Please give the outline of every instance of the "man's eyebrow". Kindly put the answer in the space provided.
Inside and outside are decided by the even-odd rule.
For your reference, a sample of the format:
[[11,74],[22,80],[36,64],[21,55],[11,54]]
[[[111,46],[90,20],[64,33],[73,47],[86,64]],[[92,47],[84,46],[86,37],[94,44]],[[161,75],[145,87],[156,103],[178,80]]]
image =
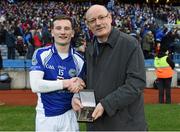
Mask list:
[[[71,26],[64,26],[65,29],[67,27],[71,28]],[[63,27],[63,26],[59,25],[57,26],[54,27]]]
[[[106,14],[101,14],[97,16],[97,17],[100,16],[104,16],[110,13],[108,12],[104,13]],[[95,17],[91,17],[89,18],[85,18],[85,20],[90,19],[94,19]]]

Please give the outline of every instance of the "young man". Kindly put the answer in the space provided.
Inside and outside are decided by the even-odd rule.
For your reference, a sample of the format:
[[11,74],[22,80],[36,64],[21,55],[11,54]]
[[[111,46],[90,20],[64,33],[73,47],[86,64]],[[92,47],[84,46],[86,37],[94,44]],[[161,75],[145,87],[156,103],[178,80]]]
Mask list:
[[71,38],[74,36],[73,25],[70,17],[66,16],[58,16],[54,18],[52,28],[52,35],[54,38],[54,45],[47,47],[41,48],[35,51],[32,61],[32,65],[30,73],[30,84],[33,92],[37,93],[38,99],[36,110],[36,131],[79,131],[78,125],[74,111],[72,110],[71,101],[73,94],[78,92],[86,86],[81,78],[84,73],[84,61],[81,55],[76,52],[70,45]]
[[[107,10],[104,6],[98,5],[94,5],[89,8],[86,14],[86,21],[89,28],[95,36],[94,40],[92,44],[87,45],[86,53],[87,65],[87,89],[94,89],[97,106],[91,116],[95,119],[93,123],[87,123],[87,131],[114,131],[112,130],[120,131],[120,130],[124,131],[135,130],[133,131],[147,130],[144,112],[144,103],[143,90],[145,86],[146,82],[145,70],[144,65],[144,59],[142,51],[136,39],[124,33],[123,33],[111,26],[112,20],[111,14]],[[77,97],[73,97],[72,104],[74,110],[78,111],[83,107],[80,101]]]

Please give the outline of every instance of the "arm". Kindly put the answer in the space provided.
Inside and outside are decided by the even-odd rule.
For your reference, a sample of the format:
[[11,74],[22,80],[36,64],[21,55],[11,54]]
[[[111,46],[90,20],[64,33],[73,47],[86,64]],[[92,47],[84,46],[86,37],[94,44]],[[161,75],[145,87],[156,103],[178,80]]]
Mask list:
[[52,81],[54,80],[45,80],[43,79],[44,73],[43,71],[31,71],[30,74],[30,82],[31,88],[33,92],[37,93],[41,92],[39,93],[53,92],[51,91],[61,90],[66,88],[72,92],[75,93],[79,92],[79,90],[83,89],[84,85],[85,85],[83,81],[80,78],[76,77],[70,79],[60,80],[59,79]]
[[40,92],[43,93],[50,92],[58,90],[63,89],[63,87],[62,80],[57,80],[53,81],[43,80],[44,72],[40,71],[31,71],[30,74],[30,82],[31,88],[33,92],[38,92],[36,93]]
[[174,63],[168,55],[166,62],[167,60],[167,62],[171,67],[173,70],[175,68],[175,64]]

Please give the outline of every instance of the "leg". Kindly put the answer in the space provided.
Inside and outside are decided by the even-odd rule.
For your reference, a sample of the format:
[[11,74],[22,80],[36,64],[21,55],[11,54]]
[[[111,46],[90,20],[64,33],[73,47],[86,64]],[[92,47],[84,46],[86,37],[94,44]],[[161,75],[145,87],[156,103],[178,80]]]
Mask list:
[[163,83],[163,79],[162,78],[158,78],[159,83],[158,87],[159,91],[159,103],[164,103],[164,92]]
[[35,127],[36,130],[34,131],[38,132],[45,131],[43,132],[48,131],[53,131],[51,132],[55,131],[53,132],[57,131],[57,125],[58,123],[57,116],[49,117],[45,117],[45,115],[41,113],[38,113],[37,111],[36,116],[36,129]]
[[171,104],[171,84],[172,78],[167,78],[165,82],[166,96],[166,102],[167,104]]
[[44,114],[40,113],[37,113],[36,118],[36,131],[41,132],[39,131],[55,132],[60,131],[58,132],[65,131],[70,131],[68,132],[75,131],[79,131],[79,128],[75,113],[73,110],[70,110],[68,111],[63,114],[56,116],[49,117],[45,117]]
[[79,131],[79,127],[75,113],[73,110],[71,110],[67,111],[67,112],[63,114],[58,116],[58,127],[57,125],[58,131]]

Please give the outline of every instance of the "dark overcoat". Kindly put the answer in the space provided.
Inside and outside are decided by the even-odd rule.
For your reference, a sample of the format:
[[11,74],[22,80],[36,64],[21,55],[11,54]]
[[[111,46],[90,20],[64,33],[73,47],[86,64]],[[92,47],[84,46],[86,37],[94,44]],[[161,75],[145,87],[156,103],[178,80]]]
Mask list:
[[144,111],[144,103],[143,90],[146,84],[146,80],[144,62],[144,58],[141,50],[140,45],[136,39],[126,34],[121,32],[114,28],[112,28],[110,35],[106,43],[100,44],[95,38],[93,44],[88,44],[86,53],[87,69],[87,89],[94,89],[95,93],[96,103],[102,102],[101,103],[105,110],[102,116],[98,119],[92,123],[87,123],[87,129],[91,131],[93,130],[97,131],[104,130],[102,131],[109,130],[107,131],[118,130],[147,130]]

